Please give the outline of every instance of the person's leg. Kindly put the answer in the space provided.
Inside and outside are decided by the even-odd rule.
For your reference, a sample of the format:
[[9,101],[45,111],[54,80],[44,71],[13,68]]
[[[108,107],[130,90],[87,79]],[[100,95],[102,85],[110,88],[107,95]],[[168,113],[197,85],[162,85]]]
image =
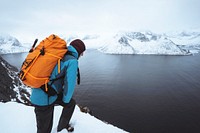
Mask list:
[[71,99],[69,103],[67,103],[67,104],[61,101],[60,100],[58,104],[62,105],[63,107],[62,113],[60,117],[60,119],[58,125],[57,131],[60,131],[65,128],[67,129],[69,127],[69,123],[75,108],[76,103],[74,99]]
[[54,105],[51,105],[47,106],[35,106],[36,121],[37,123],[37,133],[50,133],[52,129],[53,121],[53,117]]

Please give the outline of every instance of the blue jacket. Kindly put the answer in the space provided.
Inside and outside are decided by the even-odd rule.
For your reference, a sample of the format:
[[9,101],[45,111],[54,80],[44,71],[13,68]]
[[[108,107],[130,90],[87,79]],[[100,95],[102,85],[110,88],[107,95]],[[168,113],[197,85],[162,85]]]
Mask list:
[[[50,79],[53,79],[61,76],[64,76],[64,78],[61,78],[53,82],[52,86],[58,93],[62,91],[63,93],[63,102],[68,103],[69,103],[70,99],[71,99],[75,88],[77,75],[78,63],[78,54],[76,50],[73,46],[68,46],[68,50],[73,54],[71,55],[65,55],[62,60],[60,66],[61,66],[61,70],[59,75],[58,72],[58,66],[57,64],[52,72]],[[32,91],[30,99],[32,104],[40,106],[43,106],[51,104],[57,99],[57,95],[52,96],[48,97],[48,96],[44,91],[39,88],[32,88]],[[49,83],[50,84],[51,80]],[[45,70],[45,67],[44,68]]]

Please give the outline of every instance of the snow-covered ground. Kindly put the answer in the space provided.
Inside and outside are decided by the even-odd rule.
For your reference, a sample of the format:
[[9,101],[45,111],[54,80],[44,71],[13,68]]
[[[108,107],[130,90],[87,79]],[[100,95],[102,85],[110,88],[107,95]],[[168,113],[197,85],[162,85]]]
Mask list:
[[[0,132],[3,133],[36,133],[36,123],[34,111],[34,108],[30,106],[25,106],[25,105],[13,102],[8,102],[6,103],[0,103],[0,119],[1,117],[0,126]],[[76,106],[75,111],[70,122],[74,127],[74,132],[72,133],[127,133],[127,132],[112,125],[105,123],[90,115],[91,114],[81,112],[78,106]],[[59,118],[62,110],[62,106],[56,106],[54,112],[54,121],[52,131],[52,133],[57,133],[56,129]],[[60,133],[67,133],[67,130],[63,129]]]

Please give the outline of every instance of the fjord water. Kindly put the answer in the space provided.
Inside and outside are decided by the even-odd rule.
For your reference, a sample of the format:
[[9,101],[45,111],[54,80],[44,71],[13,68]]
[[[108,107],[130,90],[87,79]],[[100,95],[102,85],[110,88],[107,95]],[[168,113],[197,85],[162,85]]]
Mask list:
[[[191,56],[167,56],[145,55],[110,55],[101,53],[95,50],[88,50],[80,59],[79,63],[81,75],[81,85],[76,86],[74,97],[78,104],[89,107],[93,115],[100,119],[126,130],[126,131],[140,133],[195,133],[200,132],[200,63],[200,55],[198,54]],[[26,53],[21,54],[13,54],[3,55],[3,58],[19,68],[22,62],[25,57]]]

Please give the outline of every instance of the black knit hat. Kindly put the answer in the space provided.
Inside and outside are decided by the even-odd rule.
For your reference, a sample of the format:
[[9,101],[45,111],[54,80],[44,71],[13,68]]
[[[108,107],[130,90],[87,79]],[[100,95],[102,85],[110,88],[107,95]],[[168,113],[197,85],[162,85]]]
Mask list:
[[85,44],[79,39],[75,39],[77,40],[73,40],[70,44],[71,45],[77,50],[78,54],[78,56],[80,56],[82,52],[83,53],[86,49]]

